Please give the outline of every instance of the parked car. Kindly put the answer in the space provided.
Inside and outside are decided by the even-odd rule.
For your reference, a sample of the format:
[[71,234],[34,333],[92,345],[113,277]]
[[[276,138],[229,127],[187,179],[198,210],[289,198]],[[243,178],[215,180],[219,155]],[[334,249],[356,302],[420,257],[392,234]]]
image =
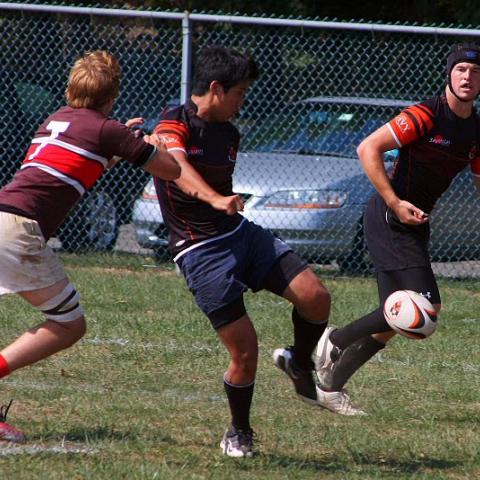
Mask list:
[[[385,99],[338,97],[314,97],[292,104],[273,121],[250,129],[245,143],[251,150],[238,154],[234,177],[234,191],[242,195],[245,201],[244,216],[270,230],[290,245],[301,255],[313,262],[322,263],[335,261],[343,271],[364,271],[370,267],[363,234],[362,215],[367,201],[374,191],[357,158],[356,147],[364,137],[386,122],[412,101]],[[465,172],[457,178],[432,215],[432,259],[451,260],[480,258],[480,206],[469,173]],[[167,244],[167,231],[164,225],[152,181],[149,180],[140,198],[135,201],[132,217],[138,242],[141,246],[154,249],[159,256],[163,255]],[[390,169],[398,152],[394,150],[385,154],[386,169]]]

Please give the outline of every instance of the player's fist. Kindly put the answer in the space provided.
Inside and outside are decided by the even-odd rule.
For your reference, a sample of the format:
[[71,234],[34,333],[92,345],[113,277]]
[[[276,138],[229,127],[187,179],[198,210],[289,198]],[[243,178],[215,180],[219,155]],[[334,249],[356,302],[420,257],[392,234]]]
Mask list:
[[244,206],[243,201],[239,195],[226,196],[216,195],[211,203],[212,207],[218,210],[224,211],[227,215],[233,215],[240,211],[243,211]]

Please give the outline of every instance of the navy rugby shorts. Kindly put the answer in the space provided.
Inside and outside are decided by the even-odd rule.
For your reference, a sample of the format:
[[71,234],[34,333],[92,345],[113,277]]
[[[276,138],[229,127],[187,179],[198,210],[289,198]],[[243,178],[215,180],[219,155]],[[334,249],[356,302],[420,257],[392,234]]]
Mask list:
[[[210,319],[215,329],[225,324],[238,319],[244,311],[242,294],[250,288],[253,292],[266,288],[273,291],[267,278],[279,259],[292,250],[289,246],[266,230],[252,222],[244,220],[241,226],[231,235],[205,243],[187,252],[177,259],[177,263],[198,306]],[[306,263],[292,252],[291,257],[289,271],[293,272],[291,277],[288,281],[307,267]],[[217,318],[213,313],[222,311],[226,312],[221,318]],[[224,308],[230,305],[238,305],[233,310]],[[234,312],[238,312],[236,318],[231,318]]]

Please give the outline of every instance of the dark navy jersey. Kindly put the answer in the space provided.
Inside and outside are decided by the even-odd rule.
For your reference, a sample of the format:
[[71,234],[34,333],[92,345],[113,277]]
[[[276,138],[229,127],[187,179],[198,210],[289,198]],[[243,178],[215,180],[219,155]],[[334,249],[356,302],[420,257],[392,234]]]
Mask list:
[[406,200],[428,213],[432,210],[437,200],[449,186],[456,175],[470,165],[473,175],[480,176],[480,120],[475,112],[467,119],[459,118],[449,107],[445,95],[438,95],[416,105],[408,107],[387,124],[399,147],[399,156],[394,168],[391,180],[392,185],[399,198]]
[[[209,186],[223,196],[233,195],[232,186],[232,179],[239,142],[239,132],[230,122],[210,123],[197,116],[197,106],[190,100],[184,105],[167,109],[161,114],[161,119],[155,130],[161,137],[169,152],[180,151],[185,153],[189,162]],[[165,181],[155,177],[155,184],[164,221],[169,228],[170,236],[170,249],[174,255],[195,244],[233,231],[241,222],[243,218],[240,214],[230,215],[215,209],[211,205],[183,192],[174,181]]]

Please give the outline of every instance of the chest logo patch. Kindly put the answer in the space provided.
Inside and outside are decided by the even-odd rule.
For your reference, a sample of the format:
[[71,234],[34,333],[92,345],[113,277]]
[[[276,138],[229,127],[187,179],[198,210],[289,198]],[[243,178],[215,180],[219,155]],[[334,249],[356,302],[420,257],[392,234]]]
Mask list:
[[474,144],[470,149],[468,155],[469,160],[471,160],[475,159],[478,155],[478,150],[476,145]]
[[433,144],[447,147],[451,145],[451,141],[447,139],[441,135],[436,135],[434,136],[429,138],[429,143],[433,143]]
[[194,146],[190,146],[187,151],[188,155],[197,156],[202,156],[204,153],[203,149],[199,147]]

